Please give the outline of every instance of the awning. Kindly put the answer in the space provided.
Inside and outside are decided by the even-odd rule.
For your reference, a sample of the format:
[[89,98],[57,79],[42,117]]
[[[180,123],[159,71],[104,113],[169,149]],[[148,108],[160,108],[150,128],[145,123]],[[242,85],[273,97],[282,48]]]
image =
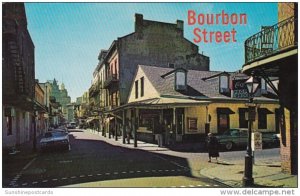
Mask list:
[[128,103],[126,106],[129,107],[136,107],[134,108],[143,107],[148,107],[146,106],[155,107],[167,107],[165,108],[174,107],[189,107],[193,105],[206,105],[210,103],[210,101],[198,100],[196,100],[188,98],[175,98],[159,97],[161,98],[157,98],[149,99],[141,101]]
[[85,121],[88,123],[90,123],[90,122],[98,120],[97,118],[89,118]]
[[223,108],[217,108],[217,113],[230,114],[235,114],[235,112],[230,109],[231,108],[225,107]]
[[[135,102],[131,102],[123,105],[111,110],[103,112],[106,113],[112,113],[120,111],[124,109],[136,108],[145,109],[163,109],[175,107],[187,107],[203,105],[207,105],[211,103],[211,101],[202,100],[192,99],[188,97],[181,98],[165,97],[161,97],[157,98],[153,98]],[[112,116],[116,116],[115,114]]]
[[266,108],[258,108],[258,112],[260,113],[267,114],[273,114],[275,113]]

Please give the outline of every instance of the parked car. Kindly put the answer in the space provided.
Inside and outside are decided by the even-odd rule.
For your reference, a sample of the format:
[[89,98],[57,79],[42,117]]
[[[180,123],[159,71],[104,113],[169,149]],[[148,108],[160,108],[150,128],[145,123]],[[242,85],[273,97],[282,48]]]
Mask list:
[[67,126],[63,125],[61,127],[60,125],[57,129],[57,130],[61,130],[67,133],[68,133],[68,130]]
[[67,127],[69,129],[75,129],[76,127],[76,123],[74,122],[72,122],[68,124]]
[[[246,128],[234,128],[226,131],[222,134],[216,136],[221,147],[221,149],[224,148],[227,150],[231,150],[236,147],[239,148],[246,148],[248,144],[248,129]],[[262,132],[262,142],[263,147],[269,147],[274,146],[274,147],[279,145],[279,139],[275,133],[269,132],[265,132],[267,133]]]
[[61,149],[68,150],[70,149],[69,134],[63,130],[59,129],[55,129],[55,130],[48,132],[46,132],[40,141],[41,151],[50,150]]

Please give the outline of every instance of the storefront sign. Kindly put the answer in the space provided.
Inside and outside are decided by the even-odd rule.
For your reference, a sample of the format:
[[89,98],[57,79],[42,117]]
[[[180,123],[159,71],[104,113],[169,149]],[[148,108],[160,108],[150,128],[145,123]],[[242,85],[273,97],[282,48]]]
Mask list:
[[253,151],[257,151],[262,150],[262,134],[259,132],[254,132],[252,133],[252,137],[251,146]]
[[235,98],[248,98],[248,91],[246,85],[245,86],[246,79],[242,79],[240,80],[234,80],[232,81],[233,93],[232,97]]

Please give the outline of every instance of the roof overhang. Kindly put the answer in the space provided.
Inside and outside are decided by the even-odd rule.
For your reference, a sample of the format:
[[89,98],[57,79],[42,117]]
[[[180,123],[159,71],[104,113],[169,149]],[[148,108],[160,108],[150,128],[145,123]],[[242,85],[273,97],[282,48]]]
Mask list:
[[117,112],[124,109],[138,108],[141,109],[165,109],[179,107],[188,107],[200,105],[207,105],[212,102],[204,100],[195,100],[187,98],[183,99],[184,98],[169,98],[161,97],[159,98],[154,98],[140,101],[128,103],[121,106],[117,108],[104,112],[106,113],[113,112]]
[[286,50],[279,53],[277,53],[273,55],[258,59],[254,61],[244,65],[242,69],[242,72],[247,74],[248,75],[259,70],[263,70],[269,77],[278,77],[279,73],[279,68],[281,64],[285,64],[285,66],[286,66],[290,65],[285,62],[288,60],[288,59],[296,56],[297,58],[298,50],[297,48],[291,48],[293,49]]

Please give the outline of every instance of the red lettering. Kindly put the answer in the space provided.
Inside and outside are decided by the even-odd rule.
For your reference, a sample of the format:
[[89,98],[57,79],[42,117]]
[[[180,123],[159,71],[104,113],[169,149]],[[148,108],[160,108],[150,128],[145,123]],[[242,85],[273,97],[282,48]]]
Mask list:
[[231,32],[232,34],[232,38],[233,42],[234,42],[238,41],[235,39],[236,32],[237,31],[233,28]]
[[224,33],[223,39],[225,43],[229,43],[230,41],[230,32],[227,31],[225,32]]
[[227,13],[224,12],[224,10],[222,10],[222,24],[224,25],[228,25],[229,21],[229,17]]
[[205,28],[202,32],[204,38],[204,42],[207,43],[208,42],[206,38],[207,32]]
[[218,30],[215,34],[216,39],[215,37],[217,43],[223,42],[222,41],[222,33],[219,31]]
[[188,10],[188,25],[194,25],[196,22],[195,15],[196,15],[195,11],[191,10]]
[[198,34],[202,31],[198,28],[195,28],[193,32],[195,36],[196,37],[192,40],[196,43],[202,42],[201,41],[201,36]]

